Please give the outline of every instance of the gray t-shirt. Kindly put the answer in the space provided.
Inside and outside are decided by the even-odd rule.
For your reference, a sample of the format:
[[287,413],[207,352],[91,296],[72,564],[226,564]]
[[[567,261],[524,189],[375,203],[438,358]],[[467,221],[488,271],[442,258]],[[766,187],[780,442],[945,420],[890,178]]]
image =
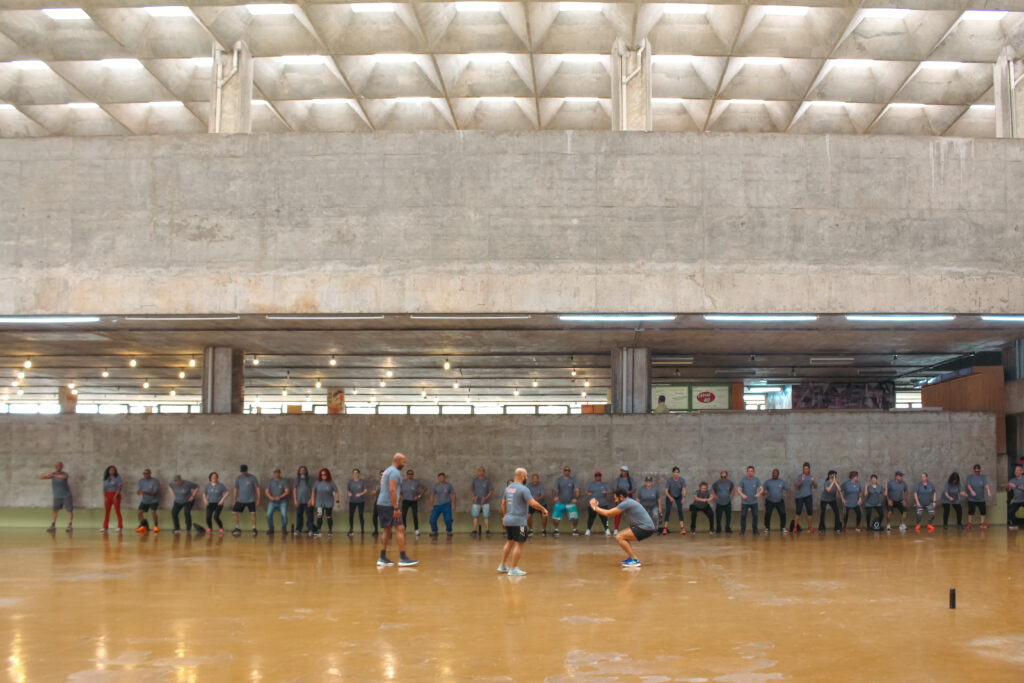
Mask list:
[[154,476],[149,479],[140,479],[138,483],[138,490],[142,492],[142,497],[140,502],[144,504],[154,504],[159,502],[159,482]]
[[[66,478],[59,478],[55,476],[51,479],[53,497],[55,500],[62,499],[71,499],[72,495],[69,486],[69,474]],[[67,470],[61,472],[61,474],[67,475]],[[57,472],[52,472],[53,475],[57,475]]]
[[416,499],[420,492],[422,487],[418,480],[405,478],[407,479],[402,480],[400,487],[400,499],[405,500],[412,501]]
[[332,508],[335,503],[335,495],[338,491],[337,485],[332,481],[317,481],[313,487],[315,494],[315,503],[316,507],[327,508]]
[[258,479],[250,473],[242,473],[236,479],[235,486],[238,492],[236,502],[241,503],[255,503],[257,492],[259,485]]
[[434,505],[444,505],[450,503],[453,490],[453,486],[447,482],[441,483],[436,483],[433,488],[434,501]]
[[824,502],[833,502],[837,500],[837,495],[840,491],[840,486],[837,481],[835,482],[829,482],[827,479],[823,486],[820,500]]
[[278,479],[273,478],[268,481],[267,489],[270,495],[276,498],[283,495],[288,489],[288,482],[284,478]]
[[534,499],[543,504],[545,497],[545,488],[542,482],[537,482],[536,484],[532,483],[526,484],[529,490]]
[[397,487],[400,487],[402,481],[401,472],[393,465],[387,468],[381,478],[380,489],[377,499],[377,505],[391,507],[392,501],[390,494],[390,482],[396,482],[396,497],[398,493]]
[[[702,509],[708,507],[713,499],[713,492],[709,489],[702,493],[699,489],[694,494],[694,500],[692,504],[694,506]],[[710,499],[704,501],[698,500],[699,498]]]
[[745,477],[740,480],[739,486],[742,493],[746,495],[747,499],[742,499],[742,505],[752,505],[758,503],[756,496],[758,491],[761,487],[761,481],[756,477],[749,478]]
[[308,476],[306,477],[297,477],[295,487],[295,497],[299,505],[308,505],[312,492],[312,483]]
[[222,483],[218,481],[216,484],[211,483],[205,486],[205,493],[208,504],[220,504],[222,499],[227,492],[226,486]]
[[894,479],[888,482],[886,488],[886,494],[889,500],[893,501],[893,503],[902,502],[907,489],[906,481],[901,482]]
[[785,480],[780,479],[769,479],[764,482],[764,487],[767,501],[775,503],[783,501],[784,491],[789,487]]
[[640,529],[654,531],[655,526],[651,517],[641,504],[635,500],[630,498],[625,498],[616,507],[626,515],[631,526],[635,525]]
[[[987,484],[987,478],[983,475],[972,475],[967,476],[966,483],[970,488],[968,491],[968,501],[975,502],[985,502],[985,488]],[[974,493],[969,492],[972,488]]]
[[122,479],[120,475],[118,475],[112,478],[105,478],[103,482],[103,488],[104,492],[116,492],[122,487]]
[[841,488],[843,495],[844,506],[852,508],[859,505],[858,499],[860,498],[861,486],[859,481],[847,480],[841,484]]
[[729,505],[734,487],[733,483],[728,479],[724,480],[720,479],[713,483],[711,489],[715,497],[715,503],[718,505]]
[[645,486],[641,486],[637,492],[637,499],[645,509],[656,509],[658,506],[658,501],[661,495],[660,491],[653,486],[649,489]]
[[573,500],[574,493],[577,488],[577,483],[575,477],[563,477],[556,478],[555,484],[557,503],[568,504]]
[[633,488],[633,483],[630,477],[620,477],[616,478],[615,489],[622,489],[630,492]]
[[596,499],[601,507],[608,507],[611,502],[611,486],[606,482],[602,482],[592,481],[587,484],[586,489],[588,497]]
[[1010,479],[1009,483],[1014,485],[1012,501],[1014,503],[1020,503],[1024,502],[1024,477]]
[[512,484],[508,485],[504,491],[504,498],[506,505],[506,513],[503,519],[503,526],[526,526],[529,508],[529,503],[533,498],[527,486],[514,481]]
[[961,489],[960,485],[955,485],[947,483],[944,488],[944,492],[940,502],[943,504],[959,504],[961,501]]
[[881,507],[883,490],[881,485],[876,484],[866,486],[865,507]]
[[934,486],[931,482],[925,483],[920,481],[915,488],[915,493],[919,504],[926,507],[930,505],[934,504],[936,491]]
[[683,489],[686,488],[686,480],[681,477],[677,480],[671,478],[668,480],[665,487],[668,492],[668,495],[676,499],[681,498]]
[[348,493],[352,494],[349,500],[352,503],[356,503],[365,502],[366,482],[361,479],[359,480],[349,480],[347,484],[347,489]]
[[174,503],[181,504],[185,504],[192,492],[198,489],[198,485],[190,481],[185,480],[184,479],[180,485],[176,484],[172,481],[170,487],[174,494]]
[[796,490],[795,495],[796,498],[803,498],[812,496],[814,480],[813,476],[809,474],[805,474],[801,473],[795,483]]
[[494,490],[488,477],[476,477],[472,480],[473,504],[483,504],[486,496]]

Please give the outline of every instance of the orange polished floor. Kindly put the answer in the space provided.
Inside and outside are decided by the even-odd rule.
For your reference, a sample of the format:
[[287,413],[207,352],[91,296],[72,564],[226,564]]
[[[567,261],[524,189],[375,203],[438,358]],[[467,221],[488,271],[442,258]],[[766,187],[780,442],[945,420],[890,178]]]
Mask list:
[[[531,539],[521,562],[529,576],[512,578],[496,573],[502,539],[473,540],[465,533],[435,542],[424,536],[410,544],[410,554],[422,562],[416,569],[375,568],[376,547],[371,538],[199,537],[148,535],[101,536],[93,529],[48,535],[41,529],[1,529],[0,634],[10,681],[320,681],[324,680],[705,681],[1024,681],[1024,535],[997,526],[987,531],[800,536],[656,537],[639,545],[643,569],[623,570],[615,541],[604,536]],[[957,588],[958,609],[948,608],[948,588]]]

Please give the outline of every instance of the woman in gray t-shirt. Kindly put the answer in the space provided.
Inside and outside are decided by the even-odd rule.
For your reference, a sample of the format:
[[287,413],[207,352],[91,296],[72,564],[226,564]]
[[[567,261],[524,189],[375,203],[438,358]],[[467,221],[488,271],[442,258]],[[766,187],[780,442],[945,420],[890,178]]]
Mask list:
[[348,534],[350,537],[354,535],[354,518],[357,513],[358,515],[361,536],[365,532],[364,513],[367,488],[365,480],[360,479],[361,474],[359,469],[353,469],[351,478],[347,485],[347,493],[349,504],[349,529]]
[[957,527],[962,528],[962,522],[963,508],[961,502],[961,497],[968,495],[961,488],[960,476],[957,472],[953,472],[948,479],[940,499],[942,504],[943,512],[943,528],[947,528],[948,524],[950,508],[952,507],[955,512],[957,521]]
[[102,527],[100,531],[105,534],[108,531],[111,509],[115,511],[117,519],[117,534],[122,532],[123,523],[121,511],[120,507],[122,498],[121,494],[123,482],[115,465],[109,465],[105,471],[103,480],[104,502],[104,519]]
[[326,517],[329,537],[333,535],[333,507],[338,502],[339,492],[337,485],[332,480],[332,476],[328,468],[322,468],[319,472],[317,481],[313,486],[310,504],[316,506],[316,519],[315,536],[320,538],[322,525]]
[[307,466],[298,466],[295,484],[293,491],[293,501],[296,507],[297,521],[294,532],[300,535],[304,530],[311,536],[314,532],[315,521],[314,516],[314,509],[310,502],[313,482],[311,481]]

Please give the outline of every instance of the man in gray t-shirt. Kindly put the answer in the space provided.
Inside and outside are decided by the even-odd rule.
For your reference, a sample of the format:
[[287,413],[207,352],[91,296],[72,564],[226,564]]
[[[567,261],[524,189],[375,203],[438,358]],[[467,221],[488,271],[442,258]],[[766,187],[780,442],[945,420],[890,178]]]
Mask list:
[[745,534],[747,513],[751,513],[753,533],[758,533],[757,525],[758,499],[763,493],[763,488],[760,480],[754,476],[756,469],[752,466],[747,466],[746,476],[739,481],[738,489],[741,499],[741,514],[740,535]]
[[[547,501],[546,498],[546,491],[538,473],[533,473],[527,486],[532,496],[540,505],[545,506]],[[528,516],[528,524],[529,528],[528,535],[533,535],[533,522],[535,511],[531,506]],[[547,517],[542,515],[542,531],[543,535],[547,535],[546,529],[547,521]]]
[[991,491],[986,478],[981,472],[981,464],[974,464],[972,473],[966,479],[966,487],[968,507],[967,522],[967,528],[972,529],[972,519],[976,509],[980,514],[980,525],[982,529],[987,529],[986,514],[987,497],[991,497]]
[[157,510],[159,502],[159,481],[151,476],[151,472],[148,468],[143,471],[143,476],[138,482],[138,489],[137,494],[141,497],[138,509],[138,516],[139,526],[136,531],[145,532],[149,531],[148,521],[145,520],[145,512],[151,511],[153,518],[152,532],[159,532]]
[[653,476],[647,475],[643,484],[636,492],[636,499],[647,512],[656,525],[661,516],[660,505],[661,493],[658,489],[654,487]]
[[573,535],[578,535],[578,514],[577,501],[579,494],[579,490],[576,479],[571,474],[571,469],[567,466],[563,466],[562,476],[556,479],[554,485],[556,495],[552,515],[554,523],[554,535],[558,537],[560,522],[563,516],[567,515],[573,526]]
[[[611,495],[612,489],[609,483],[603,481],[603,474],[599,471],[594,472],[594,480],[588,483],[585,488],[587,495],[588,503],[590,499],[596,499],[600,507],[611,507]],[[588,536],[591,534],[591,528],[595,519],[600,519],[603,524],[606,535],[610,535],[607,519],[597,514],[592,507],[588,511],[588,520],[584,534]]]
[[1011,498],[1008,509],[1008,524],[1009,528],[1019,528],[1024,522],[1024,518],[1018,517],[1018,511],[1024,508],[1024,466],[1017,464],[1014,470],[1014,478],[1009,481],[1007,485],[1007,489],[1011,494]]
[[590,507],[603,517],[618,517],[624,514],[628,517],[630,525],[629,529],[616,534],[616,541],[628,557],[620,563],[625,567],[640,567],[641,563],[634,553],[631,542],[636,541],[642,541],[656,533],[655,524],[647,512],[639,502],[628,497],[628,491],[620,488],[613,493],[615,507],[611,509],[600,508],[595,498],[590,500]]
[[256,509],[260,503],[261,493],[259,482],[255,476],[249,473],[247,465],[243,464],[240,468],[240,473],[236,480],[233,492],[234,502],[232,509],[232,514],[235,526],[232,532],[233,535],[240,535],[240,513],[246,509],[250,512],[253,536],[257,534],[256,517]]
[[266,514],[268,530],[268,534],[274,534],[273,518],[275,511],[280,514],[281,522],[281,533],[287,533],[288,522],[287,509],[287,497],[290,491],[287,480],[282,477],[280,468],[273,470],[272,477],[268,482],[265,492],[268,500],[268,506]]
[[476,476],[471,483],[472,495],[471,516],[473,523],[472,535],[480,535],[479,522],[482,513],[484,524],[484,528],[487,535],[491,533],[489,529],[490,505],[490,499],[493,493],[493,489],[490,480],[485,475],[485,468],[479,466]]
[[438,537],[438,531],[437,522],[439,517],[443,516],[448,536],[452,536],[452,522],[456,499],[456,495],[452,484],[446,481],[446,473],[438,473],[437,482],[433,487],[431,497],[431,513],[429,522],[431,527],[431,537]]
[[773,469],[771,478],[764,482],[763,487],[765,498],[764,529],[767,534],[770,530],[770,524],[773,513],[779,514],[780,522],[780,529],[784,534],[789,532],[786,526],[786,514],[784,497],[789,488],[786,480],[781,479],[779,469]]
[[419,501],[426,489],[422,485],[415,477],[414,471],[410,469],[406,473],[406,478],[402,481],[400,486],[401,510],[403,525],[405,525],[408,512],[412,512],[414,524],[414,531],[416,536],[420,535],[418,520],[418,515]]
[[406,463],[406,457],[401,453],[395,453],[392,460],[392,464],[382,473],[377,503],[377,512],[379,519],[381,531],[381,551],[377,563],[378,567],[394,566],[394,562],[387,558],[386,553],[393,532],[396,537],[400,553],[399,566],[412,566],[418,563],[406,555],[406,543],[404,525],[399,513],[398,504],[400,498],[401,472],[404,468]]
[[734,493],[735,487],[733,483],[728,477],[728,471],[721,471],[719,480],[713,483],[711,487],[715,503],[715,533],[722,533],[722,522],[724,517],[725,523],[725,533],[731,533],[732,497]]
[[[179,521],[179,512],[184,511],[186,533],[191,532],[193,525],[191,514],[195,498],[199,491],[199,486],[193,482],[185,480],[179,475],[174,476],[168,487],[173,499],[172,510],[173,534],[180,534],[181,529]],[[200,525],[196,524],[196,528],[201,533],[206,529]]]
[[57,461],[54,471],[40,476],[41,480],[51,480],[53,497],[52,520],[47,532],[55,532],[58,514],[61,509],[66,509],[68,513],[68,524],[66,531],[71,533],[73,520],[73,502],[72,495],[69,485],[69,475],[64,469],[64,464]]
[[507,540],[503,548],[501,560],[497,570],[510,576],[521,576],[527,573],[518,568],[522,547],[527,539],[527,522],[528,512],[531,508],[540,511],[545,518],[548,511],[536,501],[525,484],[527,473],[524,468],[517,468],[514,473],[513,481],[504,490],[501,503],[503,518],[503,524],[506,530]]

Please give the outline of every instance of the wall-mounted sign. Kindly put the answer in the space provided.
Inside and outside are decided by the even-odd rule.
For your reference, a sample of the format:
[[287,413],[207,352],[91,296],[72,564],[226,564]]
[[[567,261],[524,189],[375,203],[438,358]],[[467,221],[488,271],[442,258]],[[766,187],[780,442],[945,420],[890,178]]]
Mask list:
[[327,406],[329,414],[340,414],[344,413],[345,399],[345,393],[344,388],[336,387],[329,387],[327,390]]
[[730,406],[730,389],[729,385],[693,385],[692,389],[693,395],[693,400],[691,406],[692,410],[703,410],[716,409],[727,410]]
[[650,403],[652,410],[657,406],[659,396],[666,396],[666,407],[671,411],[685,411],[689,410],[689,405],[690,389],[689,385],[652,385]]

